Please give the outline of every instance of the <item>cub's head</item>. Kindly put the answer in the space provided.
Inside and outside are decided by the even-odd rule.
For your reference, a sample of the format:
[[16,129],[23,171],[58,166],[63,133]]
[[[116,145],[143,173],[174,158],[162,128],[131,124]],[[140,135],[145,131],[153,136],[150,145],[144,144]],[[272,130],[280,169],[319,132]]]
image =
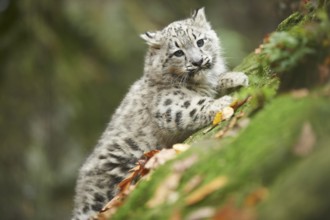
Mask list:
[[220,56],[220,51],[219,40],[215,32],[205,17],[204,8],[202,8],[195,11],[190,18],[183,20],[174,22],[170,24],[161,31],[151,32],[147,32],[141,35],[141,36],[149,46],[149,51],[146,57],[145,69],[147,73],[152,74],[170,75],[176,79],[183,81],[196,79],[202,74],[213,68],[219,61],[223,65],[222,59]]

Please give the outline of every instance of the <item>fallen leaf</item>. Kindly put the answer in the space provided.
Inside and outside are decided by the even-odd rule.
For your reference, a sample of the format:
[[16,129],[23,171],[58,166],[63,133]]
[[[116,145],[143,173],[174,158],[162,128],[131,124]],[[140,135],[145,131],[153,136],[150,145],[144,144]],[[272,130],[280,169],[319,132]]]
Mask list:
[[174,158],[176,155],[176,151],[173,149],[162,149],[162,150],[158,152],[158,153],[148,160],[146,164],[145,163],[145,168],[149,170],[153,170],[162,165],[167,161]]
[[190,194],[186,199],[186,204],[191,205],[196,203],[202,200],[207,196],[217,190],[224,187],[228,182],[228,178],[225,176],[220,176],[203,186],[199,188]]
[[213,120],[212,125],[215,126],[219,124],[222,120],[223,119],[221,110],[220,112],[217,112]]
[[175,153],[181,153],[189,149],[190,147],[190,145],[186,144],[174,144],[172,148],[177,152]]
[[153,197],[147,202],[147,207],[152,208],[160,205],[166,202],[171,203],[175,202],[178,198],[178,192],[176,192],[176,190],[183,174],[183,173],[195,163],[196,163],[198,159],[197,155],[193,155],[189,157],[181,160],[174,163],[172,167],[172,171],[170,175],[158,186],[155,192]]
[[121,192],[112,199],[111,201],[107,203],[97,215],[92,218],[94,220],[106,220],[111,218],[111,217],[123,203],[127,196],[127,195],[131,193],[135,187],[136,186],[130,186],[125,192]]
[[[141,173],[145,173],[147,172],[143,172],[144,168],[144,166],[138,162],[138,165],[129,171],[132,172],[123,180],[118,184],[118,188],[120,189],[120,192],[122,192],[129,188]],[[142,161],[141,163],[143,163]]]
[[184,172],[194,164],[198,161],[198,157],[197,155],[193,155],[187,158],[185,158],[174,163],[172,168],[173,170],[173,172],[178,172],[182,173]]
[[216,114],[213,120],[212,125],[214,126],[218,125],[221,121],[228,119],[233,116],[234,112],[234,109],[231,107],[226,107],[222,109],[223,110],[217,113]]
[[198,175],[197,175],[193,177],[189,180],[188,181],[184,187],[183,190],[185,193],[189,193],[190,192],[194,189],[201,183],[203,179],[202,176]]
[[[120,190],[118,194],[109,202],[104,207],[93,219],[98,220],[104,220],[110,218],[116,211],[119,206],[121,206],[124,200],[131,192],[135,187],[136,184],[143,179],[147,178],[150,171],[155,169],[169,160],[174,158],[177,154],[187,150],[190,146],[186,144],[175,144],[172,149],[153,150],[145,153],[137,163],[135,167],[130,170],[130,174],[122,181],[117,185]],[[194,155],[183,160],[177,162],[172,166],[173,174],[168,177],[167,181],[158,188],[153,199],[148,202],[150,202],[150,206],[159,204],[165,201],[168,202],[175,202],[178,198],[178,194],[175,190],[181,177],[183,172],[191,166],[197,161],[197,156]],[[164,196],[164,200],[160,199]]]
[[212,126],[209,127],[203,130],[203,134],[205,134],[207,133],[216,127],[221,121],[226,120],[230,118],[234,115],[234,111],[244,104],[248,102],[252,97],[253,96],[248,96],[248,97],[241,101],[239,101],[235,100],[230,106],[226,107],[219,112],[217,112],[212,122]]
[[301,132],[296,144],[294,145],[293,150],[294,154],[298,156],[306,156],[310,154],[314,148],[315,146],[316,140],[316,136],[314,132],[310,123],[311,122],[305,122],[303,125]]
[[123,202],[130,193],[134,190],[135,186],[135,182],[140,178],[148,174],[149,170],[145,168],[145,164],[152,158],[156,155],[158,154],[159,150],[153,150],[144,154],[135,167],[130,170],[130,174],[116,186],[120,189],[118,194],[109,202],[103,207],[103,209],[92,219],[100,220],[104,220],[108,219],[115,213],[119,206],[121,206]]
[[251,193],[245,198],[244,205],[247,207],[253,207],[255,206],[265,199],[268,195],[268,189],[264,187],[260,187]]
[[148,208],[153,208],[162,204],[169,200],[177,188],[178,185],[182,175],[182,173],[174,173],[176,172],[172,173],[158,186],[154,195],[146,204]]
[[222,120],[226,120],[230,118],[234,115],[234,109],[231,107],[225,107],[222,111]]
[[123,196],[122,195],[118,195],[116,196],[109,202],[105,205],[101,211],[100,211],[103,216],[107,217],[114,213],[115,210],[122,204],[123,200]]
[[196,210],[195,210],[191,213],[184,219],[189,220],[197,220],[208,219],[214,216],[215,213],[215,209],[212,207],[203,207]]
[[246,98],[240,101],[236,101],[231,104],[230,107],[231,107],[235,110],[236,110],[243,105],[248,102],[252,99],[252,96],[247,96]]
[[176,210],[178,209],[174,210],[169,220],[181,220],[182,219],[180,210]]
[[149,159],[158,153],[159,153],[160,150],[151,150],[151,151],[144,153],[144,157],[148,160]]
[[225,134],[227,130],[228,129],[223,129],[219,131],[215,134],[215,136],[213,137],[218,138],[222,138]]
[[236,207],[236,204],[234,200],[232,199],[230,199],[230,201],[218,210],[212,219],[215,220],[253,220],[257,219],[256,216],[256,212],[254,209],[246,208],[240,208]]
[[118,184],[118,186],[120,190],[120,192],[124,191],[134,183],[138,178],[138,177],[142,177],[149,173],[149,169],[145,168],[145,164],[152,158],[161,151],[157,150],[151,150],[151,151],[144,153],[144,154],[140,160],[138,161],[136,166],[129,171],[130,173],[127,177]]
[[234,117],[231,120],[228,124],[228,125],[216,133],[214,137],[216,138],[220,138],[230,136],[236,136],[241,129],[244,128],[248,125],[250,120],[247,118],[240,119],[244,116],[244,112],[241,112]]

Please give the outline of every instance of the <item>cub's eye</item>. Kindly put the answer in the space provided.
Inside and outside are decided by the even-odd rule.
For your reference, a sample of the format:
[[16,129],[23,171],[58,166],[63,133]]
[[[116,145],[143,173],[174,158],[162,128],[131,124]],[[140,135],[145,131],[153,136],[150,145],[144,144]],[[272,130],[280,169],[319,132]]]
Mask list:
[[174,54],[176,57],[180,57],[184,55],[184,52],[181,50],[176,50],[178,51],[174,52]]
[[201,39],[197,41],[197,45],[198,47],[202,47],[204,45],[204,41],[205,40]]

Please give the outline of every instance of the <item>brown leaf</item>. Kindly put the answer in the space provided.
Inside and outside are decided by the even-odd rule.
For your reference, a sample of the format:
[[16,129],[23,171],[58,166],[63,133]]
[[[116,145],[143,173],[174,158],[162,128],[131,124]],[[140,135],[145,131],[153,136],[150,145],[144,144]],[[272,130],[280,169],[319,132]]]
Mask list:
[[119,192],[111,201],[107,203],[104,207],[93,219],[102,220],[108,219],[115,213],[119,206],[121,206],[124,200],[126,199],[127,195],[131,193],[131,192],[135,187],[136,186],[132,183],[134,182],[140,177],[144,176],[145,175],[149,172],[149,169],[146,169],[145,166],[146,163],[160,151],[158,150],[153,150],[148,152],[143,155],[142,159],[140,159],[135,167],[130,170],[131,173],[123,180],[118,184]]
[[139,178],[137,177],[142,177],[149,173],[149,169],[145,167],[146,163],[152,158],[159,153],[159,150],[151,150],[143,155],[142,159],[139,160],[136,167],[132,168],[129,172],[131,172],[127,177],[118,184],[118,186],[120,190],[120,192],[123,192],[124,191],[131,186],[133,182],[134,182]]
[[243,105],[248,102],[252,99],[252,96],[250,96],[246,97],[244,100],[238,101],[236,101],[229,106],[231,107],[235,110],[236,110]]
[[[123,202],[135,187],[134,183],[141,179],[141,177],[146,178],[146,174],[148,174],[150,170],[154,170],[155,169],[169,160],[174,158],[176,154],[184,151],[191,146],[184,144],[178,144],[174,145],[172,149],[154,150],[147,152],[143,156],[138,162],[136,166],[130,170],[131,173],[122,181],[118,185],[120,191],[93,219],[99,220],[103,220],[107,219],[113,215],[119,206],[121,206]],[[165,182],[158,188],[153,199],[149,200],[149,206],[152,207],[162,203],[166,201],[169,202],[177,200],[178,195],[175,190],[181,178],[183,172],[191,166],[197,161],[197,156],[194,155],[183,160],[176,162],[173,166],[173,174],[169,176]],[[164,197],[163,201],[161,197]]]
[[150,171],[145,169],[144,164],[147,161],[141,160],[139,160],[138,163],[138,165],[130,170],[131,173],[123,180],[118,184],[118,186],[120,190],[120,192],[123,192],[131,186],[133,182],[135,182],[138,178],[145,175]]
[[253,220],[257,219],[255,210],[246,208],[239,208],[235,206],[235,204],[234,200],[231,199],[225,206],[218,210],[212,219],[215,220]]
[[265,199],[268,195],[268,189],[264,187],[260,187],[251,193],[245,198],[244,205],[247,207],[253,207],[255,206]]
[[191,205],[196,203],[204,199],[205,197],[219,189],[225,187],[228,182],[228,178],[225,176],[220,176],[203,186],[199,188],[190,194],[186,199],[186,204]]
[[146,157],[147,161],[149,159],[158,153],[159,153],[160,150],[151,150],[151,151],[144,153],[144,157]]
[[314,132],[310,123],[311,122],[305,122],[303,125],[301,132],[296,144],[294,145],[293,150],[294,154],[298,156],[306,156],[310,154],[314,148],[316,143],[316,136]]
[[[93,219],[99,220],[103,220],[107,219],[113,215],[116,211],[118,207],[122,205],[123,202],[135,187],[134,183],[140,179],[148,174],[150,170],[153,170],[167,161],[175,157],[176,154],[181,152],[189,148],[189,145],[182,144],[178,144],[171,149],[155,150],[150,151],[144,154],[142,158],[138,162],[136,166],[130,170],[131,173],[122,181],[118,185],[120,190],[118,194],[109,202],[106,205]],[[177,199],[177,193],[173,190],[175,190],[182,175],[183,171],[190,167],[194,163],[198,160],[196,156],[193,156],[180,161],[179,161],[173,165],[173,174],[169,176],[165,182],[158,188],[153,199],[150,200],[149,206],[160,204],[166,201],[168,202],[173,201]]]
[[117,210],[123,203],[127,196],[127,195],[131,193],[135,187],[136,186],[130,186],[125,192],[121,192],[117,195],[109,202],[105,205],[99,213],[94,217],[93,216],[93,220],[106,220],[110,218]]

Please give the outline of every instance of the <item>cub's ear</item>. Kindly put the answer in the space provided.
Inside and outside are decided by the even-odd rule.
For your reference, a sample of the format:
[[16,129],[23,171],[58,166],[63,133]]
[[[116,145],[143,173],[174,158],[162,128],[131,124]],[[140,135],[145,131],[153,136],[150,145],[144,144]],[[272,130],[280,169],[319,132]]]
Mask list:
[[210,28],[212,27],[210,25],[206,18],[205,14],[205,10],[203,6],[202,8],[196,9],[193,13],[191,17],[191,18],[193,22],[193,24],[194,24],[199,27]]
[[148,45],[156,49],[159,49],[161,44],[161,40],[160,35],[158,32],[146,32],[142,34],[141,33],[140,37],[145,40]]

